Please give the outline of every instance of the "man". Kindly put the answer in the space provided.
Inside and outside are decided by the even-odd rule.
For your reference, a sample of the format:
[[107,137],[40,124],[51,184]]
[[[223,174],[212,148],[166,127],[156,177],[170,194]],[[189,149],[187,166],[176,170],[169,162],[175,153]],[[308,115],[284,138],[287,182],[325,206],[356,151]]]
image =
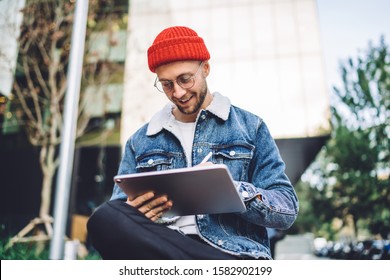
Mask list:
[[271,259],[269,244],[266,227],[288,229],[296,219],[298,210],[298,200],[295,192],[284,171],[285,166],[265,123],[261,118],[230,104],[229,99],[218,93],[211,93],[207,85],[206,79],[210,72],[209,53],[203,40],[195,31],[187,27],[175,26],[163,30],[156,38],[148,50],[148,62],[150,70],[157,75],[154,86],[171,101],[145,125],[132,135],[127,142],[118,173],[121,174],[197,166],[208,153],[212,152],[211,163],[223,163],[229,168],[241,197],[248,209],[242,213],[215,214],[165,218],[162,214],[170,209],[175,202],[166,196],[155,196],[153,192],[148,192],[130,201],[116,184],[111,199],[96,210],[88,222],[88,230],[93,245],[104,259]]

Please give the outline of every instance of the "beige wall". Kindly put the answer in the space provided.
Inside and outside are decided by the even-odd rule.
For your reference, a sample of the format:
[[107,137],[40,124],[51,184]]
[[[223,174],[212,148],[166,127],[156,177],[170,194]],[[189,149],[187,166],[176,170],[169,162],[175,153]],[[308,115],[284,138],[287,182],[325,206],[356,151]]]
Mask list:
[[16,63],[18,49],[17,40],[19,34],[19,30],[22,18],[22,15],[19,11],[25,6],[25,0],[0,0],[0,30],[1,34],[0,47],[0,90],[4,95],[9,95],[11,91]]

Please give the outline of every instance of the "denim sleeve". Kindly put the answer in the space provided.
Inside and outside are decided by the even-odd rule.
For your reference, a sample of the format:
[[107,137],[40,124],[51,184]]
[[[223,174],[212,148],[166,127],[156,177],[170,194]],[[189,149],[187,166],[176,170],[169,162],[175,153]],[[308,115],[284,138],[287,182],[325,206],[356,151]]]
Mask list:
[[[119,166],[118,175],[125,174],[135,173],[136,171],[136,164],[134,150],[132,147],[131,143],[131,139],[129,139],[126,143],[124,153],[123,155]],[[121,199],[127,199],[127,196],[117,184],[114,184],[112,196],[111,196],[110,200]]]
[[249,182],[235,182],[239,192],[248,209],[245,212],[237,214],[249,222],[267,227],[282,229],[288,229],[294,222],[297,216],[299,207],[298,199],[294,189],[290,181],[285,173],[285,166],[275,142],[270,133],[265,123],[261,122],[256,137],[256,147],[249,171]]

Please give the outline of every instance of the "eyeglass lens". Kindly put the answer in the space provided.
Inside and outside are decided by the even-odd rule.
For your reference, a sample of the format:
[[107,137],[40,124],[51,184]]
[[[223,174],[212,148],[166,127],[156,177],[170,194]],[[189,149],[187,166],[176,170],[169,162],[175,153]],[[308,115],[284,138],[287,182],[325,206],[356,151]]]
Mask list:
[[191,75],[192,74],[184,74],[177,77],[174,81],[169,80],[165,80],[159,81],[157,78],[155,82],[155,87],[161,92],[169,93],[173,91],[174,87],[174,82],[176,82],[181,88],[185,89],[189,89],[193,87],[195,83],[195,77],[199,71],[201,67],[202,63],[201,62],[195,74]]

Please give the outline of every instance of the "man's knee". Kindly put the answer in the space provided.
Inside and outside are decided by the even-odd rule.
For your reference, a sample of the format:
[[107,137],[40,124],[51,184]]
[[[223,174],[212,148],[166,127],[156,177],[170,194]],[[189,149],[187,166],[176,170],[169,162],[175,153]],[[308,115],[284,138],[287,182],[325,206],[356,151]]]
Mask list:
[[107,229],[107,226],[111,225],[115,225],[114,221],[116,216],[117,209],[113,208],[113,204],[123,203],[123,201],[111,201],[105,202],[98,207],[92,214],[89,218],[87,224],[87,228],[88,232],[92,234],[96,231],[97,231],[101,233],[101,229]]
[[[142,219],[146,217],[142,214],[135,208],[129,205],[122,200],[112,200],[104,203],[98,207],[90,217],[87,224],[87,230],[93,234],[95,230],[96,231],[101,234],[103,230],[103,232],[108,231],[110,234],[116,228],[118,228],[127,227],[135,221]],[[123,222],[125,218],[126,222]]]

